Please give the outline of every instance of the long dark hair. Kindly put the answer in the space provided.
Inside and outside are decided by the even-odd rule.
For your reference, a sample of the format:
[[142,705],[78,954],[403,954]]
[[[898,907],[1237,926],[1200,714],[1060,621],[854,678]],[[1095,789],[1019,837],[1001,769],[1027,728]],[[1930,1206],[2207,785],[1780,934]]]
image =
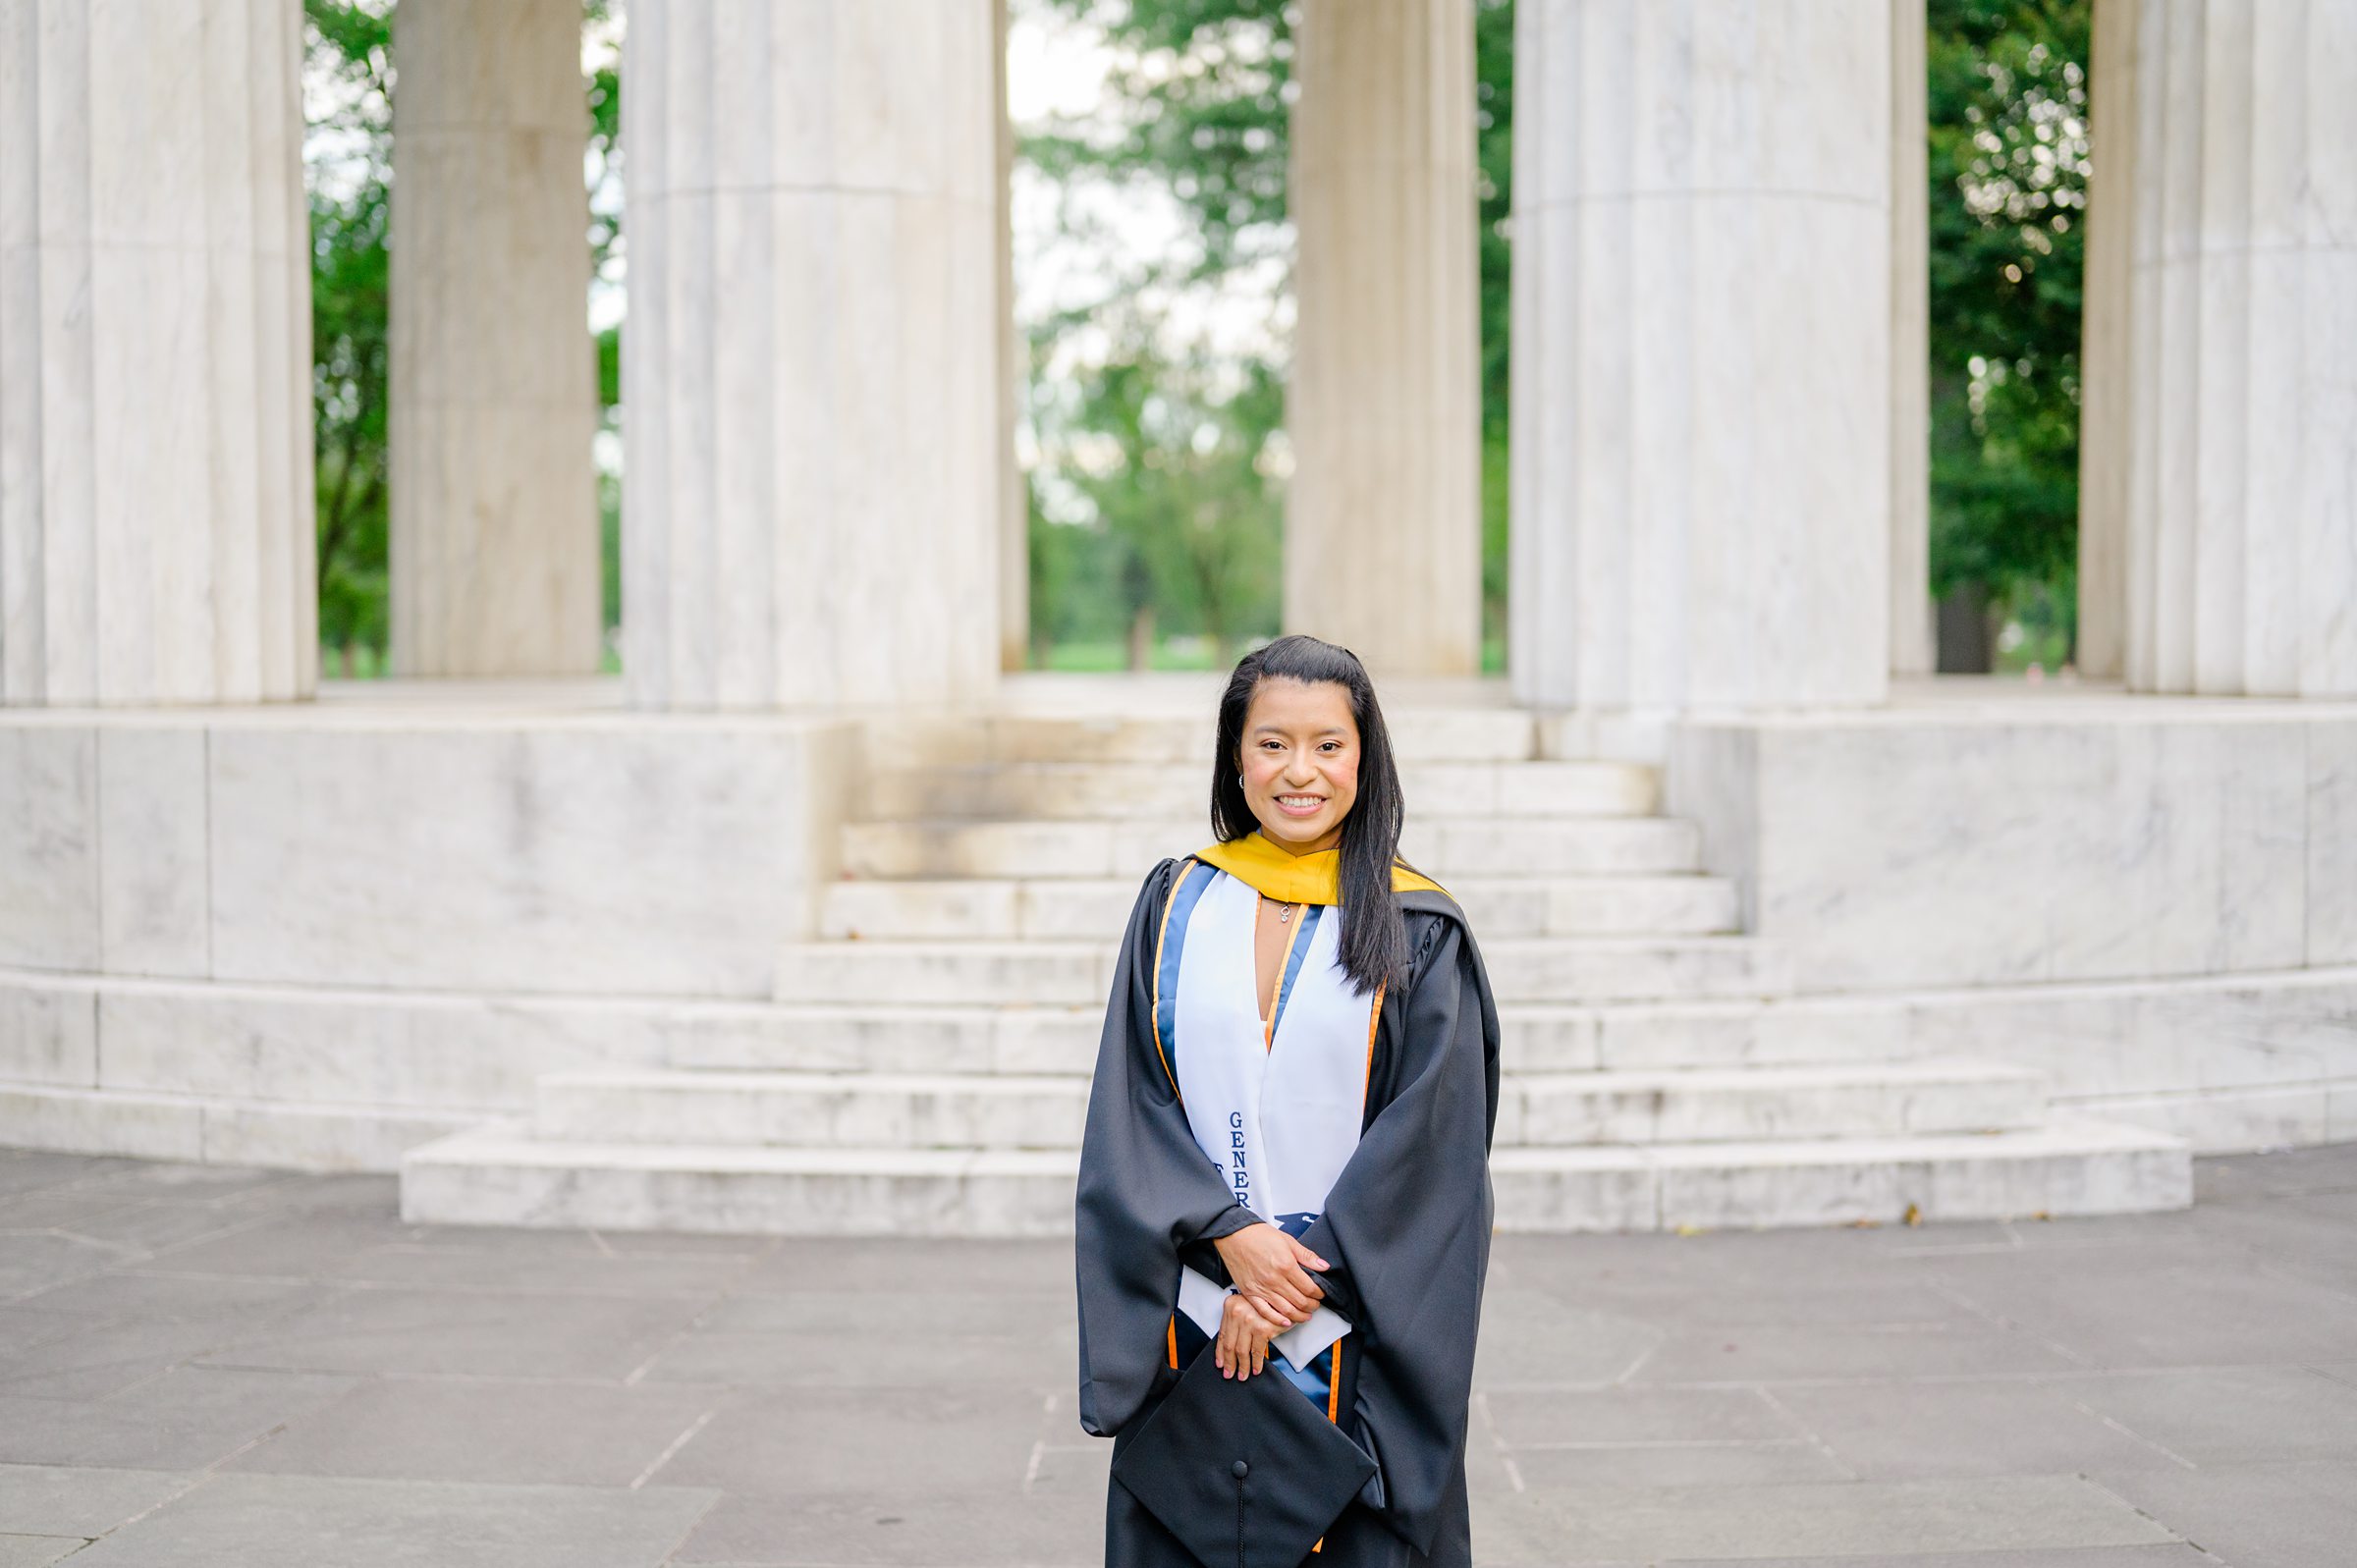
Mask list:
[[1339,846],[1340,960],[1360,994],[1387,977],[1399,981],[1409,961],[1405,928],[1391,882],[1404,816],[1404,798],[1394,752],[1370,677],[1358,658],[1347,649],[1305,634],[1288,634],[1245,655],[1234,668],[1220,702],[1210,817],[1216,838],[1226,843],[1259,828],[1240,783],[1242,729],[1252,697],[1264,678],[1339,683],[1347,691],[1359,738],[1359,761],[1354,800],[1342,825]]

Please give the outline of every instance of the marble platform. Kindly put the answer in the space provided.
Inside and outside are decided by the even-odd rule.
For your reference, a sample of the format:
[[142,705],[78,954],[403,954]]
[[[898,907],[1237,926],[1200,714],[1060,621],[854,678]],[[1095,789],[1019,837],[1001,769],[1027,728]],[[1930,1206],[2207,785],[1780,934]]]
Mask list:
[[[307,1168],[405,1169],[417,1217],[728,1228],[720,1207],[757,1228],[1051,1230],[1069,1194],[1069,1131],[1009,1135],[1010,1092],[1070,1109],[1094,1050],[1115,927],[1153,858],[1197,844],[1213,678],[1036,676],[1009,679],[999,706],[858,724],[817,713],[700,718],[630,711],[612,681],[339,685],[317,704],[242,709],[9,712],[0,718],[0,1144]],[[1506,1027],[1508,1076],[1500,1131],[1502,1220],[1533,1229],[1751,1223],[2170,1207],[2185,1202],[2185,1151],[2357,1139],[2357,958],[2139,930],[2272,931],[2288,917],[2135,862],[2078,853],[2068,952],[2003,966],[1989,955],[2027,951],[1972,854],[1981,838],[2044,911],[2063,885],[2021,841],[2086,845],[2089,813],[2052,800],[2055,756],[2144,756],[2149,843],[2225,876],[2250,835],[2237,788],[2299,800],[2258,838],[2304,869],[2294,897],[2304,941],[2333,935],[2356,714],[2318,703],[2201,702],[1941,680],[1874,712],[1654,730],[1624,716],[1539,717],[1510,707],[1497,681],[1385,688],[1411,797],[1411,856],[1461,894],[1484,941]],[[2017,741],[2037,788],[1997,788]],[[1941,766],[1970,742],[1979,772],[1965,790]],[[2088,953],[2182,955],[2106,970]],[[547,1201],[605,1192],[591,1217]]]

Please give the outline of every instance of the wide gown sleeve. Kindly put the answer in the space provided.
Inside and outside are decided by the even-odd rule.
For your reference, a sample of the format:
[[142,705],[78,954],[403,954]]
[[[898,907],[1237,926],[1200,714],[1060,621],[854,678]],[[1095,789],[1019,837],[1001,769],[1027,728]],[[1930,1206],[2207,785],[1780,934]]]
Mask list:
[[1166,1329],[1177,1300],[1182,1247],[1238,1230],[1258,1217],[1235,1200],[1225,1178],[1195,1141],[1153,1034],[1153,973],[1165,903],[1178,861],[1167,858],[1144,880],[1122,942],[1092,1082],[1079,1163],[1075,1209],[1080,1424],[1091,1434],[1113,1436],[1133,1417],[1145,1401],[1166,1354]]
[[1443,919],[1411,975],[1396,1060],[1387,1074],[1389,1093],[1301,1241],[1332,1267],[1318,1278],[1332,1305],[1350,1320],[1359,1356],[1352,1432],[1380,1465],[1364,1495],[1396,1533],[1421,1552],[1430,1552],[1464,1451],[1476,1333],[1493,1222],[1493,1196],[1487,1159],[1497,1103],[1499,1025],[1486,972],[1469,931],[1456,919]]

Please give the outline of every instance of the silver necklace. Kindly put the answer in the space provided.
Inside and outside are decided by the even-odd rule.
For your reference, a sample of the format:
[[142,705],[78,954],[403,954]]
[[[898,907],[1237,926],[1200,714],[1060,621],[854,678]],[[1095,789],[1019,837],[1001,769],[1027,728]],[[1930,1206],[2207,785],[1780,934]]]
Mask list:
[[[1293,904],[1280,902],[1279,917],[1281,924],[1288,924],[1295,907]],[[1270,897],[1264,893],[1264,898]],[[1269,901],[1277,901],[1273,899]]]

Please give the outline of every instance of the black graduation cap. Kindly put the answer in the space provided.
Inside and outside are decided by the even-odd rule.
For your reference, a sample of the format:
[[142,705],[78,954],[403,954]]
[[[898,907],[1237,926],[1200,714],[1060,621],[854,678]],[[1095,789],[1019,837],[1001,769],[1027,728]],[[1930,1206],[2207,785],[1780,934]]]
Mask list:
[[1209,1345],[1200,1351],[1113,1465],[1112,1475],[1208,1568],[1295,1568],[1377,1469],[1376,1462],[1292,1383],[1272,1369],[1246,1379],[1224,1379]]

